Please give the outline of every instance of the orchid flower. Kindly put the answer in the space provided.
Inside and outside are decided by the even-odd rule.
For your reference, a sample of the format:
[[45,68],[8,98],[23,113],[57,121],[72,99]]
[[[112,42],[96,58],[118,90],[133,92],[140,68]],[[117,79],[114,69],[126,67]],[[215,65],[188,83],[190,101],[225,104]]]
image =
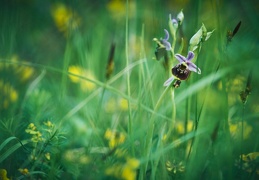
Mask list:
[[168,43],[169,37],[169,32],[165,29],[164,28],[165,35],[164,39],[161,38],[160,40],[161,42],[165,47],[167,51],[170,51],[171,47],[171,45],[169,41]]
[[191,71],[195,72],[199,74],[201,74],[201,70],[192,62],[190,61],[194,58],[195,54],[191,51],[190,50],[187,56],[188,57],[185,57],[179,54],[177,54],[176,53],[175,58],[180,62],[172,68],[172,72],[173,76],[169,78],[169,79],[165,81],[164,86],[169,86],[172,82],[174,79],[181,80],[186,80],[188,77]]

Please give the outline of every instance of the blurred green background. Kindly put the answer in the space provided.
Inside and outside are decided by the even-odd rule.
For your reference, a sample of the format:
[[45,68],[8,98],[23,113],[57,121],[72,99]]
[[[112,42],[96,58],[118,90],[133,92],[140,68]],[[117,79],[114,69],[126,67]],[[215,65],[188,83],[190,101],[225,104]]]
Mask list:
[[[235,162],[241,154],[248,154],[258,151],[259,109],[259,93],[258,88],[259,76],[257,72],[259,53],[259,2],[255,0],[244,1],[224,0],[212,1],[170,0],[134,0],[103,0],[97,1],[79,0],[67,1],[13,0],[11,1],[1,1],[0,10],[0,118],[1,122],[0,147],[1,156],[0,169],[7,169],[9,179],[30,178],[26,171],[17,171],[26,168],[31,172],[44,172],[51,175],[34,176],[30,177],[85,179],[85,171],[89,179],[126,178],[115,173],[116,165],[122,158],[115,155],[112,147],[122,146],[128,153],[125,167],[131,167],[127,177],[143,179],[156,178],[179,179],[183,178],[232,179],[258,178],[259,170],[257,154],[253,154],[252,163],[245,161],[240,169]],[[188,53],[189,40],[199,29],[203,22],[208,31],[215,30],[209,40],[203,43],[197,64],[202,71],[201,76],[193,73],[187,81],[181,83],[181,87],[175,90],[176,111],[172,110],[173,105],[170,95],[164,98],[159,109],[154,108],[165,90],[163,83],[168,77],[168,69],[163,68],[163,60],[157,61],[154,54],[157,44],[151,39],[164,37],[164,29],[168,29],[169,13],[174,17],[182,10],[184,14],[184,21],[177,34],[176,51],[180,46],[181,38],[183,38],[183,56]],[[48,125],[49,129],[43,144],[26,146],[15,151],[10,150],[17,142],[6,145],[7,139],[13,137],[23,140],[30,139],[31,134],[25,131],[30,123],[34,123],[40,130],[48,120],[56,126]],[[184,140],[181,146],[173,147],[163,158],[159,153],[164,151],[168,144],[160,145],[168,128],[171,124],[172,113],[176,113],[173,135],[169,139],[169,144],[191,132],[195,132],[199,129],[206,130],[205,134],[192,141]],[[227,69],[228,73],[220,75],[220,79],[204,81],[197,86],[199,90],[192,92],[192,87],[203,79],[217,73],[218,69],[223,70]],[[154,131],[151,138],[153,142],[149,158],[144,144],[148,141],[146,134],[151,131],[149,123],[154,118]],[[71,160],[71,150],[81,151],[80,147],[84,149],[81,157],[88,157],[85,162],[75,165],[75,159]],[[241,20],[241,27],[230,43],[227,44],[227,31],[232,31]],[[243,104],[239,95],[247,86],[248,81],[251,93]],[[129,166],[128,157],[139,159],[140,165]],[[29,157],[32,152],[37,152],[40,160],[33,163]],[[172,163],[175,161],[185,161],[185,171]],[[43,163],[41,154],[51,153],[51,160]],[[115,135],[111,133],[116,142],[112,146],[109,129],[116,130]],[[48,144],[54,137],[60,138],[62,143]],[[142,173],[146,162],[148,162],[148,171]],[[169,169],[173,166],[180,175]],[[106,65],[112,59],[111,66]],[[110,50],[114,46],[114,54]],[[108,169],[115,164],[113,170]],[[106,68],[111,68],[111,74]],[[190,158],[187,152],[191,152]]]

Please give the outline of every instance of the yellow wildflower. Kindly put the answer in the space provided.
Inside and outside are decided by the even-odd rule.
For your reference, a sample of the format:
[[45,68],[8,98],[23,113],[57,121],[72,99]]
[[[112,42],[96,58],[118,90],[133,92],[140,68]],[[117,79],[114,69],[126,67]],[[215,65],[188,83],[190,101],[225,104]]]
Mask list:
[[111,113],[115,112],[117,108],[116,109],[117,103],[115,99],[115,98],[112,98],[108,99],[108,100],[105,106],[105,108],[106,112]]
[[127,150],[123,149],[117,148],[115,152],[115,155],[118,157],[122,157],[126,155],[127,154]]
[[112,149],[123,143],[124,143],[126,137],[125,136],[123,133],[118,133],[120,132],[113,131],[109,129],[107,129],[104,136],[105,136],[106,139],[109,140],[109,147]]
[[105,174],[109,176],[120,177],[120,174],[121,166],[117,165],[114,165],[110,167],[105,170]]
[[51,156],[50,157],[50,153],[46,153],[45,156],[46,159],[49,160],[50,160]]
[[45,125],[50,128],[54,127],[54,124],[50,121],[49,120],[46,122],[44,122],[44,126]]
[[17,92],[13,89],[10,89],[10,95],[9,93],[10,98],[9,96],[11,102],[13,102],[17,101],[18,97],[18,96]]
[[79,83],[80,87],[82,91],[92,91],[96,88],[96,84],[93,83],[87,80],[83,79],[79,77],[76,77],[79,76],[80,76],[88,78],[92,80],[94,80],[96,79],[92,72],[89,70],[87,70],[78,66],[70,66],[68,70],[70,73],[75,74],[73,75],[69,75],[70,80],[74,83]]
[[9,178],[7,176],[7,171],[4,169],[0,169],[0,180],[9,180]]
[[136,177],[136,171],[128,166],[125,166],[122,170],[122,176],[121,174],[122,179],[127,180],[134,180]]
[[[124,16],[125,18],[126,12],[126,5],[125,1],[121,0],[110,0],[108,4],[107,3],[107,8],[111,15],[111,17],[115,19],[116,20],[122,20]],[[135,13],[136,9],[136,5],[134,1],[130,1],[128,5],[129,17],[133,17],[136,12]]]
[[77,148],[79,149],[75,149],[67,150],[64,154],[64,158],[65,160],[70,162],[82,164],[86,164],[90,163],[91,160],[90,159],[85,153],[85,152],[84,148]]
[[113,17],[113,18],[117,19],[121,18],[125,15],[126,9],[125,2],[122,0],[112,0],[107,4],[107,8]]
[[32,135],[31,141],[32,140],[34,142],[36,142],[43,141],[42,134],[38,131],[36,131],[36,127],[34,123],[30,123],[25,131],[27,133]]
[[258,166],[255,170],[255,165],[258,161],[259,156],[259,152],[254,152],[247,154],[248,155],[243,154],[242,153],[241,158],[243,162],[243,166],[242,168],[246,171],[250,173],[254,171],[256,171],[256,172],[259,176],[259,170]]
[[123,163],[119,163],[115,165],[114,165],[111,167],[107,168],[105,172],[106,174],[106,175],[115,177],[115,178],[127,180],[132,180],[136,179],[136,170],[139,166],[139,164],[140,164],[138,160],[133,158],[128,158],[126,162],[127,163],[121,164]]
[[35,155],[31,154],[30,157],[30,158],[32,161],[36,161],[38,159]]
[[38,131],[36,131],[35,135],[34,133],[31,139],[32,141],[36,143],[40,141],[43,141],[42,134]]
[[228,99],[229,106],[231,106],[237,102],[241,101],[239,99],[240,97],[236,94],[239,94],[243,89],[244,86],[245,88],[245,78],[242,76],[239,75],[237,76],[233,79],[232,79],[228,82],[227,83]]
[[140,163],[138,159],[132,158],[127,158],[127,163],[126,161],[127,165],[128,166],[133,169],[135,169],[139,167]]
[[113,138],[113,131],[112,130],[108,128],[105,133],[104,137],[109,140],[109,139]]
[[121,98],[119,101],[119,106],[122,111],[127,111],[128,109],[128,105],[129,107],[128,102],[128,100],[126,99]]
[[76,29],[80,23],[81,20],[76,12],[74,12],[64,4],[60,3],[59,3],[54,6],[53,7],[51,13],[55,23],[59,31],[64,33],[66,36],[70,29]]
[[166,163],[166,168],[168,172],[175,174],[178,172],[183,172],[185,171],[185,167],[182,161],[178,162],[175,161],[175,160],[172,162],[168,160]]
[[[111,113],[113,113],[119,109],[121,111],[128,111],[129,105],[128,100],[124,98],[122,98],[116,99],[112,97],[113,98],[108,99],[107,103],[105,104],[105,108],[106,112]],[[131,104],[131,108],[133,109],[137,109],[137,108],[136,104]]]
[[22,173],[24,175],[28,175],[29,174],[29,170],[26,168],[22,169],[21,167],[20,169],[18,169],[20,173]]
[[242,156],[242,160],[247,162],[250,161],[256,160],[259,156],[259,152],[253,152],[251,153],[250,153],[246,155],[243,154]]
[[[184,134],[185,132],[185,126],[184,128],[185,124],[182,122],[177,122],[176,127],[176,131],[180,134]],[[187,133],[192,131],[193,127],[193,121],[188,121],[187,124]]]
[[84,155],[80,156],[80,157],[78,161],[80,164],[88,164],[90,162],[90,158],[88,156]]
[[[239,123],[229,123],[229,129],[232,136],[232,137],[238,139],[236,138],[241,138],[242,126],[242,122],[237,122]],[[244,121],[243,126],[243,137],[244,139],[248,139],[251,133],[253,128],[251,127],[253,126],[249,125],[246,121]]]
[[2,105],[0,105],[0,109],[7,109],[10,105],[12,103],[16,102],[18,99],[18,94],[17,92],[10,83],[6,82],[5,82],[2,80],[0,80],[0,90],[1,94],[0,99],[0,103],[2,100]]
[[35,129],[36,131],[36,127],[34,123],[30,123],[25,131],[26,133],[31,134],[35,134],[36,133]]
[[21,81],[27,81],[31,76],[32,78],[33,72],[34,74],[34,69],[32,67],[24,66],[20,68],[20,75]]
[[36,128],[35,124],[34,123],[30,123],[28,126],[29,129],[35,130]]

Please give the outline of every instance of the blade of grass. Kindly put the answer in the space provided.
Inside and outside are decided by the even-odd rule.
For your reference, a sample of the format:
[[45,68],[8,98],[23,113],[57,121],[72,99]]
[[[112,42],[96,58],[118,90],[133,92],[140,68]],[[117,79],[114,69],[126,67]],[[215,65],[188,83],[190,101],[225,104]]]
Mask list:
[[[140,175],[139,179],[145,179],[145,175],[147,171],[148,164],[148,160],[149,158],[152,145],[153,134],[155,122],[155,113],[152,113],[151,117],[148,124],[148,129],[145,142],[144,141],[143,158],[144,156],[147,160],[143,165],[140,170]],[[157,111],[161,104],[163,99],[165,98],[167,93],[170,88],[170,86],[168,86],[163,92],[159,98],[155,106],[154,111],[155,112]]]
[[18,139],[15,137],[10,137],[6,139],[0,146],[0,151],[11,141],[14,139]]
[[[126,2],[126,10],[125,31],[125,49],[126,67],[130,66],[129,65],[129,46],[128,48],[129,40],[128,38],[129,34],[128,30],[129,28],[129,4],[128,0]],[[128,103],[128,131],[130,137],[132,133],[132,114],[131,103],[130,99],[131,98],[127,99]],[[130,71],[127,71],[126,75],[127,89],[127,93],[128,97],[131,97],[131,93],[130,78]],[[131,150],[134,155],[134,148],[131,149]]]
[[24,140],[20,142],[19,142],[12,146],[13,147],[8,148],[8,150],[0,156],[0,163],[1,163],[7,158],[15,151],[21,147],[22,146],[30,142],[30,140]]

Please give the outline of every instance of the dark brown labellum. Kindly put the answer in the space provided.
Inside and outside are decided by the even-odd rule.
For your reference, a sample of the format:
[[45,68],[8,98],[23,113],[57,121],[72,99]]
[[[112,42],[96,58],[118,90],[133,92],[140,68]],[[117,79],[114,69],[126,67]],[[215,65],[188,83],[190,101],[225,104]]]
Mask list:
[[187,69],[186,65],[185,65],[181,63],[179,64],[178,64],[172,68],[172,74],[181,80],[186,80],[189,76],[190,72],[191,71]]

